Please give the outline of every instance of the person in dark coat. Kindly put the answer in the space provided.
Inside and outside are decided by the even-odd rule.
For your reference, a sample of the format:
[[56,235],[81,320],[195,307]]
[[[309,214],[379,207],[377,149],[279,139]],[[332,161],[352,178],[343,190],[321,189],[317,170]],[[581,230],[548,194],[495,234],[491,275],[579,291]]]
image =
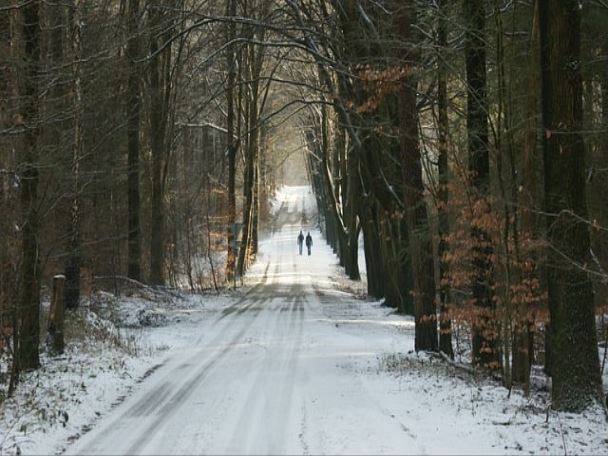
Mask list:
[[313,244],[312,238],[310,234],[310,232],[308,232],[306,238],[306,244],[309,257],[311,254],[311,248]]
[[304,240],[304,236],[301,230],[297,238],[297,242],[299,247],[299,254],[302,255],[303,246]]

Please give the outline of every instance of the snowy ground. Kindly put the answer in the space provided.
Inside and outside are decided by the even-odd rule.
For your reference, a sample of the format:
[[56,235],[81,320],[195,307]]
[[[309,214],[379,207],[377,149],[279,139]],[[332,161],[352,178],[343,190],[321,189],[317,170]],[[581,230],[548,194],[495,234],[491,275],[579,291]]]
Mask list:
[[[72,371],[69,356],[77,357],[80,367],[84,353],[71,353],[65,361],[50,363],[61,373],[45,371],[27,379],[28,385],[39,382],[36,404],[51,391],[64,390],[65,408],[70,417],[43,421],[30,411],[29,420],[16,418],[27,406],[7,408],[2,423],[6,452],[16,452],[15,442],[24,453],[51,453],[67,449],[68,454],[181,454],[185,453],[312,454],[375,454],[379,453],[448,454],[608,454],[606,422],[600,409],[578,416],[548,412],[546,393],[536,393],[530,400],[507,390],[437,358],[413,355],[413,319],[397,316],[375,302],[368,302],[347,291],[361,289],[344,278],[333,255],[314,228],[314,201],[308,187],[288,187],[278,194],[275,206],[276,216],[270,237],[261,243],[260,252],[240,296],[197,296],[154,302],[131,300],[120,320],[133,327],[126,334],[139,351],[110,345],[95,354],[86,354],[91,363],[81,372]],[[310,231],[315,242],[312,256],[297,254],[296,237],[299,230]],[[139,329],[142,320],[151,326]]]

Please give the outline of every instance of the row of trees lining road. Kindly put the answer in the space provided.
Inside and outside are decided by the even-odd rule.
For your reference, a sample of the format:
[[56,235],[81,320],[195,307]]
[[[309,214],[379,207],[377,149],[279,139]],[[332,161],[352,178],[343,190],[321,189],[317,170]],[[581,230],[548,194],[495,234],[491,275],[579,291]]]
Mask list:
[[454,357],[452,334],[468,334],[473,365],[497,371],[507,387],[519,384],[528,390],[532,364],[542,364],[553,379],[553,407],[575,411],[602,397],[597,336],[605,337],[605,327],[596,328],[595,316],[606,312],[606,210],[594,195],[608,181],[602,154],[606,147],[606,36],[596,21],[608,13],[602,1],[585,3],[540,1],[527,4],[465,0],[461,2],[439,1],[427,4],[412,2],[289,2],[296,20],[305,32],[302,39],[317,67],[316,82],[323,89],[322,102],[306,118],[309,174],[322,214],[325,233],[350,278],[357,279],[357,243],[360,230],[363,234],[369,294],[416,318],[416,350],[437,351]]
[[[39,367],[41,299],[48,296],[52,275],[65,274],[65,307],[74,311],[95,288],[121,293],[135,287],[184,287],[196,290],[229,285],[246,271],[257,253],[259,232],[268,220],[270,198],[295,151],[301,152],[320,211],[320,225],[350,279],[357,280],[365,272],[369,295],[415,318],[415,350],[443,353],[448,359],[468,352],[475,367],[496,372],[508,388],[518,384],[528,391],[532,365],[542,365],[553,380],[553,408],[577,411],[602,398],[598,337],[606,338],[606,324],[596,325],[596,316],[604,315],[608,293],[608,210],[603,199],[608,189],[608,34],[603,26],[608,14],[605,2],[476,0],[417,2],[413,0],[113,0],[9,1],[0,10],[0,282],[2,349],[11,362],[11,391],[17,383],[20,371]],[[359,270],[359,239],[363,238],[366,271]]]
[[151,286],[185,287],[194,291],[222,287],[234,269],[224,265],[229,243],[226,237],[241,210],[248,217],[244,253],[238,259],[238,272],[241,276],[255,256],[258,226],[268,220],[268,200],[275,187],[273,161],[281,163],[285,158],[280,150],[271,157],[264,156],[271,129],[281,122],[289,122],[290,109],[269,117],[270,82],[261,77],[283,62],[285,51],[254,44],[265,40],[265,30],[246,21],[226,20],[226,8],[237,6],[253,19],[270,11],[271,1],[210,2],[205,0],[162,1],[158,0],[73,0],[67,1],[10,1],[0,7],[2,41],[0,51],[0,221],[1,348],[11,362],[10,390],[17,384],[19,372],[40,366],[41,318],[47,311],[40,305],[50,297],[52,277],[60,273],[66,276],[64,306],[74,311],[93,291],[104,288],[117,294]]

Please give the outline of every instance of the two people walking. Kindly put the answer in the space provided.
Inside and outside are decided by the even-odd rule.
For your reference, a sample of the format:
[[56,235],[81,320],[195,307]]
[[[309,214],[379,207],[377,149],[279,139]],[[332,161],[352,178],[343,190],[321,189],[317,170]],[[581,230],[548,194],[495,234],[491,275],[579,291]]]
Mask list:
[[297,241],[299,249],[299,254],[302,255],[303,247],[304,242],[305,242],[309,257],[311,254],[311,250],[313,243],[312,238],[310,234],[310,232],[308,232],[306,237],[305,239],[303,233],[301,230],[298,236]]

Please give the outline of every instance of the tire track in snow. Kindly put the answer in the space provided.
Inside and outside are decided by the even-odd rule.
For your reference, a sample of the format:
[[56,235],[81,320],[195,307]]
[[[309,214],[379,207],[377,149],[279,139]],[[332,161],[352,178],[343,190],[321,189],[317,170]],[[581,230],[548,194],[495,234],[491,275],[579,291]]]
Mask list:
[[[268,306],[268,312],[273,316],[265,327],[267,337],[266,350],[263,361],[256,366],[256,371],[239,408],[238,417],[232,428],[232,437],[229,445],[225,450],[229,455],[244,451],[256,454],[280,454],[285,453],[283,446],[287,435],[293,399],[297,360],[297,353],[300,349],[303,320],[304,291],[301,284],[297,283],[288,284],[274,283],[265,287],[263,293],[266,299],[272,301],[273,305]],[[281,254],[275,270],[278,276],[278,265],[284,262]]]
[[301,349],[304,318],[304,298],[302,286],[292,287],[293,295],[293,301],[291,305],[290,320],[284,343],[285,349],[280,370],[284,375],[280,383],[281,386],[277,395],[278,399],[274,407],[275,411],[274,415],[275,421],[273,428],[279,430],[274,437],[268,440],[269,443],[268,454],[278,454],[285,453],[284,444],[287,437],[288,427],[294,400],[294,394],[298,371],[299,355]]
[[[370,411],[376,411],[377,416],[383,418],[390,425],[397,426],[400,432],[403,432],[411,442],[412,446],[416,448],[415,453],[422,454],[428,454],[425,445],[419,440],[417,435],[406,424],[387,408],[383,408],[379,405],[380,401],[376,400],[372,389],[360,378],[353,378],[353,383],[359,385],[359,402],[367,404],[366,408]],[[312,286],[315,298],[321,307],[321,311],[324,315],[325,313],[323,308],[324,304],[332,304],[335,302],[328,293],[313,282]],[[349,332],[349,336],[361,340],[365,340],[365,335]],[[336,326],[336,331],[340,331],[337,325]]]
[[[240,310],[243,312],[242,308],[242,304],[249,299],[263,287],[268,281],[268,272],[270,265],[270,261],[266,265],[261,281],[249,290],[241,297],[234,303],[228,307],[222,310],[222,315],[217,319],[217,323],[226,317]],[[275,266],[275,275],[277,272],[278,268]]]
[[[194,375],[189,378],[165,403],[163,409],[163,413],[158,415],[151,424],[147,425],[145,432],[142,432],[140,436],[128,449],[125,453],[130,454],[137,453],[139,448],[143,446],[149,438],[149,436],[154,434],[165,421],[169,421],[172,416],[179,411],[179,406],[184,403],[189,396],[194,393],[195,386],[200,386],[213,368],[221,360],[229,353],[252,327],[254,322],[261,313],[261,308],[254,308],[257,302],[254,295],[266,284],[268,277],[267,271],[270,265],[268,262],[264,276],[263,281],[259,283],[240,299],[232,307],[236,309],[228,315],[235,313],[240,315],[249,310],[253,310],[252,315],[252,319],[246,321],[242,328],[230,340],[220,352],[207,361],[198,369]],[[221,330],[214,339],[214,341],[224,340],[226,336]],[[247,298],[251,301],[244,306],[240,306]],[[200,354],[196,354],[191,360],[193,363]],[[224,318],[227,315],[223,315],[220,319]],[[278,270],[278,264],[274,271]]]
[[302,447],[302,452],[305,456],[310,454],[309,447],[307,441],[307,437],[308,432],[307,425],[307,411],[305,403],[302,403],[301,409],[300,430],[298,437],[300,444]]
[[[282,312],[269,308],[266,327],[267,331],[264,346],[266,350],[262,362],[257,365],[255,374],[251,373],[248,377],[253,377],[248,386],[248,392],[241,405],[239,417],[232,431],[233,437],[227,451],[228,455],[237,453],[242,442],[250,445],[252,438],[266,431],[267,419],[264,413],[260,413],[267,395],[269,384],[268,379],[269,373],[274,371],[278,362],[275,351],[270,348],[276,343],[272,340],[280,332]],[[253,453],[262,453],[261,449],[255,448]]]
[[[159,427],[179,410],[179,406],[188,398],[197,383],[201,382],[212,371],[214,367],[245,335],[260,313],[260,309],[253,309],[256,303],[255,294],[268,282],[268,270],[271,263],[267,263],[262,280],[235,302],[231,307],[240,315],[253,308],[252,318],[244,321],[240,324],[240,328],[219,353],[203,359],[202,365],[200,358],[202,352],[198,351],[188,359],[180,361],[180,365],[200,365],[179,387],[177,391],[171,394],[171,388],[175,386],[173,374],[180,366],[165,365],[167,381],[146,394],[124,412],[106,428],[105,432],[93,439],[83,450],[95,452],[100,442],[105,439],[106,433],[121,429],[126,421],[136,418],[140,420],[150,415],[157,414],[152,423],[145,425],[145,430],[139,430],[132,433],[140,436],[129,448],[125,453],[130,454],[136,453],[150,438]],[[235,322],[231,319],[226,321],[211,340],[204,345],[212,347],[225,340],[227,335],[223,330],[233,327]],[[197,345],[204,339],[204,335],[197,341]],[[236,319],[237,323],[241,323],[241,319]],[[225,317],[221,316],[216,323]],[[243,305],[246,300],[250,301]]]
[[[132,416],[141,416],[140,409],[149,409],[149,403],[157,403],[157,391],[155,389],[137,402],[128,412]],[[248,323],[237,334],[215,358],[219,358],[225,354],[230,349],[232,345],[242,337],[248,328]],[[200,357],[200,352],[198,352],[191,356],[189,360],[182,362],[177,368],[184,366],[189,366],[196,365],[199,357]],[[223,331],[218,331],[217,335],[206,345],[212,347],[225,338]],[[217,359],[213,358],[207,365],[203,365],[203,368],[207,368],[212,367],[215,363]],[[253,300],[244,306],[245,310],[254,306],[255,302]],[[154,407],[148,412],[152,412],[158,407]],[[258,315],[255,312],[254,318]],[[162,401],[156,405],[161,405]],[[228,324],[224,326],[229,326]]]

